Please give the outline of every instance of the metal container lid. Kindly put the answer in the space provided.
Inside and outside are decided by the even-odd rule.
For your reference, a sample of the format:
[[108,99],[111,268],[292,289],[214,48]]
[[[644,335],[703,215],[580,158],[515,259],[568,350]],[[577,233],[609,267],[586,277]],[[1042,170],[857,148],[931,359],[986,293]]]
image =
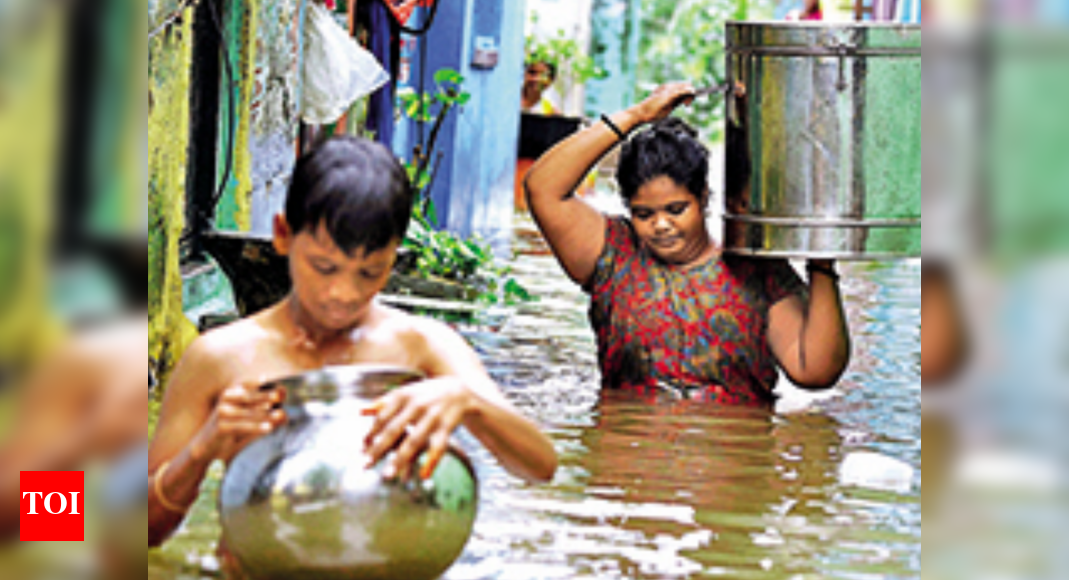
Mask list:
[[323,402],[328,403],[350,398],[367,399],[376,398],[385,394],[393,388],[424,379],[425,375],[417,370],[400,366],[368,364],[330,366],[266,382],[260,386],[260,390],[269,390],[282,387],[286,392],[285,406],[299,406],[309,402]]

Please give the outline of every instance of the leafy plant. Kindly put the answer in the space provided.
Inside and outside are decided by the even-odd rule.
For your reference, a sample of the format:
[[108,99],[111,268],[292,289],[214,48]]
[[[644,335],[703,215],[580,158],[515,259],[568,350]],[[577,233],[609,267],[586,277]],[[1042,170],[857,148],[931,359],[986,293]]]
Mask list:
[[411,89],[406,89],[398,94],[401,109],[404,115],[414,120],[433,124],[426,146],[415,145],[412,158],[405,165],[410,179],[417,191],[410,227],[402,246],[402,257],[398,268],[405,274],[416,273],[424,278],[461,283],[474,289],[480,302],[497,303],[503,298],[509,304],[534,300],[530,295],[514,278],[507,278],[501,287],[498,282],[507,275],[508,269],[497,264],[491,248],[476,235],[466,240],[452,232],[437,230],[436,210],[429,193],[442,154],[434,155],[438,137],[445,120],[452,109],[462,107],[470,101],[471,95],[461,89],[465,78],[453,69],[444,68],[437,71],[434,76],[436,87],[432,94],[418,93]]
[[[663,83],[674,81],[689,81],[697,87],[715,86],[724,82],[725,46],[725,22],[729,20],[770,19],[776,3],[772,0],[710,0],[698,2],[693,0],[642,0],[642,32],[639,51],[642,56],[639,60],[637,70],[639,94],[640,99]],[[703,98],[695,100],[691,106],[678,109],[675,114],[698,128],[709,142],[722,139],[723,108],[721,99]]]
[[432,157],[440,131],[450,111],[456,107],[462,107],[470,101],[471,94],[462,90],[464,77],[451,68],[444,68],[437,71],[434,76],[436,87],[433,93],[417,93],[412,87],[399,91],[398,98],[404,115],[414,120],[425,123],[434,122],[425,150],[420,143],[414,148],[412,160],[406,164],[410,179],[416,188],[423,215],[433,214],[433,208],[428,208],[429,200],[428,192],[433,180],[441,154],[434,158],[434,167],[431,166]]
[[497,263],[490,247],[477,235],[464,240],[452,232],[434,230],[426,225],[425,220],[413,220],[403,245],[409,257],[406,266],[411,271],[419,272],[423,276],[464,283],[474,291],[477,301],[489,304],[497,304],[503,300],[506,304],[515,304],[534,300],[527,290],[512,277],[508,277],[509,269]]
[[[525,40],[526,63],[542,62],[552,65],[556,70],[559,78],[569,85],[583,84],[592,79],[603,79],[609,76],[608,72],[596,64],[592,58],[579,45],[575,39],[567,37],[565,30],[558,28],[556,36],[546,39],[541,39],[533,35],[528,35]],[[537,23],[538,18],[537,14],[532,14],[532,23]],[[558,93],[563,97],[563,89],[557,88]]]

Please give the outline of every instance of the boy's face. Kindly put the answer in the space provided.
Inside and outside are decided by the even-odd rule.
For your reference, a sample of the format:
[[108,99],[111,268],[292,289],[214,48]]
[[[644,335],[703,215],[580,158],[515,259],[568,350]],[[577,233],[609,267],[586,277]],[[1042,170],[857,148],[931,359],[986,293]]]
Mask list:
[[280,254],[288,255],[294,294],[300,306],[323,330],[334,331],[350,329],[362,323],[374,298],[386,285],[395,262],[399,240],[395,240],[382,249],[369,253],[363,248],[358,248],[348,255],[335,244],[324,225],[320,223],[314,231],[305,230],[293,234],[283,217],[278,216],[275,226],[275,244]]

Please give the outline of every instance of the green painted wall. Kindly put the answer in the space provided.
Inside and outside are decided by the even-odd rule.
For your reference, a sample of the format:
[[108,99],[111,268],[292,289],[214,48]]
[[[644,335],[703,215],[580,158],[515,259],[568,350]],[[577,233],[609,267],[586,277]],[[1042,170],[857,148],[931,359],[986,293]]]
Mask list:
[[150,105],[148,119],[149,276],[148,281],[149,327],[149,354],[159,362],[163,381],[195,334],[195,329],[182,312],[182,284],[179,260],[179,242],[184,223],[185,172],[189,119],[189,74],[191,54],[191,10],[187,10],[182,24],[172,28],[149,42],[149,75]]
[[[250,229],[252,194],[252,157],[249,145],[251,103],[256,75],[256,35],[260,0],[229,0],[226,5],[224,21],[226,53],[234,78],[229,80],[224,66],[221,86],[220,104],[219,153],[217,162],[218,180],[227,179],[227,184],[216,213],[216,227],[220,229],[246,231]],[[230,152],[232,167],[227,176],[228,148]],[[230,115],[231,103],[235,114],[232,120]]]
[[35,27],[13,25],[14,37],[6,39],[5,50],[0,50],[0,185],[0,370],[17,371],[31,365],[51,347],[58,335],[58,327],[51,318],[47,303],[49,244],[52,228],[53,201],[52,192],[57,180],[60,121],[55,112],[62,108],[60,100],[64,50],[65,10],[53,6],[41,10]]

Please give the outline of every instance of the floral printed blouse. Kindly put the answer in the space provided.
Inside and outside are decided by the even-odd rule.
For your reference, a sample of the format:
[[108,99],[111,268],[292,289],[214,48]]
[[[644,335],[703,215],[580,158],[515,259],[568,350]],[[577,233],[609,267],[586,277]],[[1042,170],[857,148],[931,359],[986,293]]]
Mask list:
[[590,320],[597,337],[603,387],[635,389],[651,397],[666,390],[677,396],[734,405],[767,406],[774,402],[772,391],[778,378],[777,366],[766,337],[770,307],[791,295],[807,296],[804,283],[785,260],[768,260],[723,256],[686,269],[661,262],[641,246],[629,220],[610,217],[607,228],[606,243],[586,290],[591,295]]

